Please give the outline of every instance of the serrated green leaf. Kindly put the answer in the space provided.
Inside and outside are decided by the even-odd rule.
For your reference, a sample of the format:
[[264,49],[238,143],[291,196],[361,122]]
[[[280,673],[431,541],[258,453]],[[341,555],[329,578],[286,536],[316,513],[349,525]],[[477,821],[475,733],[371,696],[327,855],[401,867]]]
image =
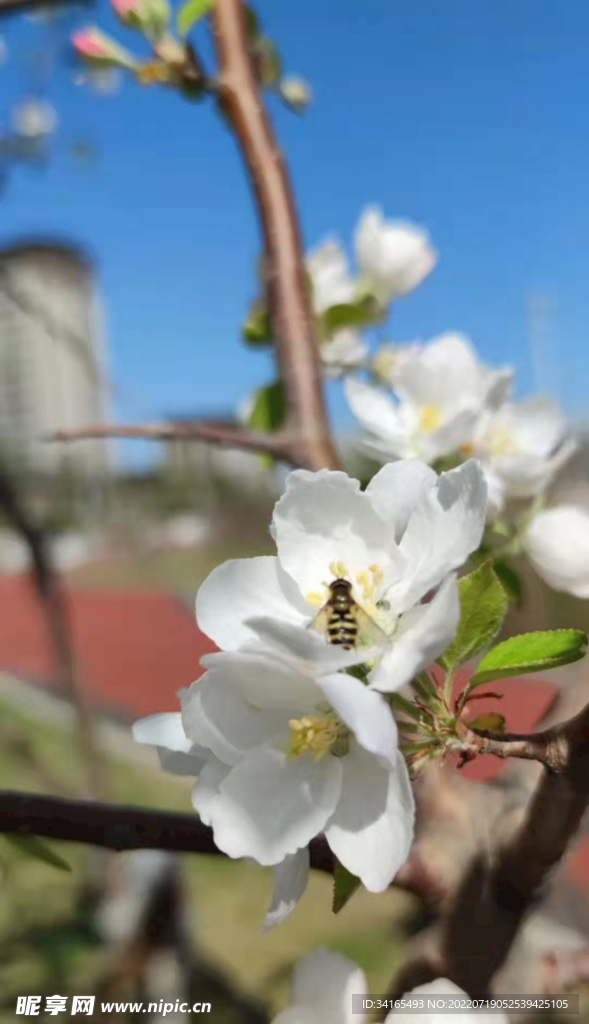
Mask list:
[[71,865],[38,837],[33,835],[28,835],[17,833],[5,833],[4,838],[21,852],[34,859],[39,860],[57,869],[68,872],[72,871]]
[[507,596],[490,563],[486,561],[478,568],[458,581],[461,615],[455,639],[441,659],[443,666],[449,671],[466,662],[489,646],[499,631],[506,615],[508,606]]
[[186,2],[180,9],[177,15],[177,26],[179,34],[184,37],[188,34],[197,21],[210,12],[214,6],[215,0],[186,0]]
[[523,600],[523,589],[521,580],[519,575],[509,564],[505,559],[493,559],[493,567],[495,572],[499,578],[507,594],[508,598],[517,608],[521,607]]
[[335,858],[334,869],[334,881],[332,908],[334,915],[340,912],[361,884],[361,880],[352,874]]
[[514,637],[498,645],[483,658],[469,684],[469,691],[489,681],[559,667],[580,660],[586,653],[587,637],[585,633],[572,629],[528,633]]
[[322,332],[325,340],[331,338],[334,333],[345,328],[361,328],[371,326],[382,321],[383,317],[382,308],[378,306],[372,297],[368,296],[354,303],[342,303],[330,307],[322,314],[321,319]]
[[255,301],[251,307],[248,318],[242,329],[242,338],[249,345],[253,347],[271,345],[273,342],[272,331],[269,313],[261,301]]

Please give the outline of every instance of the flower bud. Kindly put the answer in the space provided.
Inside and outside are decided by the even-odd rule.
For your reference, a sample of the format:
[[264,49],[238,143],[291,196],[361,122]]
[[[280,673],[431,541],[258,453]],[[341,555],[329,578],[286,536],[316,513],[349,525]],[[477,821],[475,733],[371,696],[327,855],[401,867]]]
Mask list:
[[108,36],[95,27],[91,26],[74,33],[71,40],[74,48],[79,56],[84,60],[93,64],[127,67],[132,69],[136,67],[136,62],[131,54]]
[[113,9],[121,22],[126,26],[140,31],[150,38],[158,38],[168,27],[170,20],[170,8],[168,0],[111,0]]
[[306,81],[300,77],[293,76],[284,78],[280,81],[280,92],[283,99],[292,110],[297,113],[302,113],[312,100],[312,90]]

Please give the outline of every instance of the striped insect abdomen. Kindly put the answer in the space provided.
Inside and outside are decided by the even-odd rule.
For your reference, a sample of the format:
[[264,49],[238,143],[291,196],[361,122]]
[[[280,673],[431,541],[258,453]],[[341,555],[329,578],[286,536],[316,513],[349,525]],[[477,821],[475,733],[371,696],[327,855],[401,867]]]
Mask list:
[[353,649],[356,644],[358,633],[358,625],[352,611],[352,603],[347,595],[337,596],[332,600],[327,629],[327,635],[330,644],[341,646],[345,649]]

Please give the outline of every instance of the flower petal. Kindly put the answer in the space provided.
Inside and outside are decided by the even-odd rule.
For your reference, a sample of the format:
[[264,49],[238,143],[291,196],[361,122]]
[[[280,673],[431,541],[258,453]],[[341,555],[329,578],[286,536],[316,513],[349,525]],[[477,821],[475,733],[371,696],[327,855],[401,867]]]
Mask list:
[[408,857],[414,834],[415,806],[406,765],[401,753],[397,752],[393,770],[388,770],[359,747],[354,747],[343,760],[342,795],[336,809],[325,830],[327,840],[336,857],[353,874],[360,878],[370,892],[380,892],[386,889]]
[[355,284],[349,272],[346,254],[339,243],[331,238],[326,240],[306,256],[306,266],[312,281],[313,305],[315,312],[319,314],[332,306],[349,302],[353,299],[355,292]]
[[555,590],[572,594],[580,599],[589,599],[589,512],[569,504],[548,509],[537,514],[530,524],[524,537],[525,550],[539,575]]
[[402,616],[390,646],[385,651],[380,662],[370,674],[370,686],[382,692],[396,692],[408,683],[416,674],[429,665],[451,644],[455,636],[460,616],[460,605],[455,574],[451,574],[444,581],[431,601],[413,607]]
[[393,528],[396,540],[399,541],[417,504],[429,489],[436,485],[438,475],[424,462],[413,459],[407,459],[387,464],[372,478],[364,492],[380,517]]
[[216,845],[232,858],[251,857],[262,865],[275,865],[308,844],[312,838],[321,832],[336,806],[340,795],[342,771],[341,760],[329,755],[317,763],[308,755],[288,759],[285,754],[269,746],[251,752],[233,769],[220,786],[219,795],[211,809],[211,820]]
[[280,711],[288,718],[307,712],[323,699],[322,692],[313,678],[275,653],[258,645],[244,648],[238,652],[221,652],[205,656],[202,660],[204,665],[212,670],[219,671],[235,687],[242,690],[245,700],[255,709],[274,712]]
[[254,637],[244,623],[248,618],[266,616],[297,624],[307,620],[312,611],[301,596],[292,580],[284,572],[274,556],[261,556],[247,559],[229,560],[213,570],[199,589],[196,600],[196,617],[199,628],[223,650],[235,650]]
[[320,948],[298,963],[295,969],[293,981],[293,1003],[295,1007],[312,1009],[319,1014],[321,1021],[327,1024],[362,1024],[365,1015],[352,1013],[352,995],[357,994],[363,996],[367,994],[367,983],[364,973],[360,967],[341,955],[326,949]]
[[201,771],[192,793],[192,803],[202,822],[206,825],[212,825],[215,805],[219,798],[219,789],[222,782],[231,771],[231,767],[221,762],[214,755],[210,755]]
[[382,445],[382,451],[379,455],[380,459],[384,453],[401,458],[406,456],[408,443],[406,426],[399,415],[398,409],[390,398],[380,389],[361,382],[353,378],[347,378],[344,387],[347,400],[354,415],[365,429],[373,436],[368,443],[372,445],[378,442],[379,452]]
[[137,742],[156,746],[162,769],[175,774],[193,776],[198,775],[209,752],[194,743],[186,736],[182,724],[181,713],[156,714],[137,721],[132,725],[132,735]]
[[295,854],[287,856],[283,862],[274,867],[274,886],[271,904],[265,919],[263,927],[264,932],[281,923],[292,913],[306,889],[309,875],[309,848],[299,849]]
[[482,368],[472,342],[465,335],[448,332],[432,340],[411,358],[404,361],[397,374],[396,387],[400,394],[406,395],[419,405],[432,405],[438,408],[453,410],[467,402],[472,405],[478,405],[483,390]]
[[362,214],[355,232],[354,242],[358,264],[362,273],[374,286],[380,301],[386,303],[411,291],[431,272],[437,261],[437,252],[432,248],[428,233],[411,223],[399,220],[385,221],[380,207],[369,207]]
[[285,492],[275,506],[272,532],[276,542],[281,565],[296,582],[304,595],[320,592],[323,582],[334,579],[333,563],[343,562],[350,581],[355,583],[358,573],[364,573],[372,563],[378,565],[383,572],[391,571],[391,566],[400,566],[401,561],[389,527],[376,513],[370,502],[360,490],[360,484],[345,473],[323,470],[315,473],[299,470],[288,475]]
[[323,693],[338,716],[354,733],[359,744],[370,753],[392,765],[396,763],[398,732],[394,718],[384,699],[357,679],[349,675],[340,673],[334,675],[322,677],[318,681]]
[[464,564],[470,554],[479,547],[485,525],[487,506],[486,482],[479,463],[470,459],[458,468],[440,476],[437,486],[426,493],[411,516],[400,545],[407,567],[404,577],[388,591],[387,597],[395,611],[405,611],[443,580],[446,575]]
[[273,648],[277,654],[293,663],[298,669],[311,675],[336,672],[346,667],[362,663],[368,659],[365,651],[352,650],[348,651],[329,643],[317,632],[266,618],[260,618],[247,621],[248,627],[269,647]]
[[[418,987],[405,994],[405,998],[410,997],[432,997],[436,996],[461,997],[466,997],[466,993],[448,979],[441,978]],[[476,1011],[465,1013],[460,1013],[461,1021],[465,1024],[509,1024],[507,1015],[500,1013],[488,1013]],[[442,1010],[438,1013],[434,1012],[418,1013],[419,1020],[424,1024],[448,1024],[448,1017],[455,1015]],[[386,1017],[385,1024],[415,1024],[416,1013],[395,1010]]]
[[284,711],[259,710],[246,701],[241,683],[223,665],[209,670],[201,680],[190,688],[182,701],[182,721],[187,734],[202,746],[212,751],[219,760],[229,765],[236,765],[246,752],[265,743],[279,734],[288,733],[288,721]]

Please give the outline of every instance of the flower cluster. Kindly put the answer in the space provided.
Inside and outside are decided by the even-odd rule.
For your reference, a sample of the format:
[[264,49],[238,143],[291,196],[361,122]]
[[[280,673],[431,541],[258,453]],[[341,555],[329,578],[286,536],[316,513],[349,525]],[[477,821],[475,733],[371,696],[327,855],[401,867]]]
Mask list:
[[[407,858],[413,837],[414,803],[406,765],[398,747],[398,732],[388,699],[448,648],[454,638],[460,615],[456,571],[480,545],[486,518],[486,486],[480,466],[473,460],[439,476],[422,461],[407,460],[383,466],[364,490],[344,472],[292,472],[274,510],[271,531],[277,555],[229,561],[216,568],[199,589],[196,605],[197,623],[220,650],[201,659],[206,674],[180,695],[181,712],[151,717],[134,725],[135,739],[158,746],[163,768],[198,777],[192,803],[203,821],[212,827],[216,845],[232,858],[249,858],[275,868],[275,892],[266,924],[275,924],[289,914],[305,889],[309,866],[308,843],[322,833],[340,864],[374,893],[385,890]],[[329,602],[335,580],[344,580],[351,600],[343,611]]]
[[425,231],[405,222],[386,221],[378,208],[365,210],[356,229],[354,243],[359,275],[352,276],[345,252],[337,242],[329,239],[308,255],[307,263],[318,326],[321,357],[326,375],[345,377],[344,389],[350,408],[364,431],[359,447],[378,462],[417,458],[438,468],[459,464],[472,456],[481,462],[489,493],[489,522],[494,528],[484,540],[487,550],[501,533],[501,554],[525,553],[541,576],[554,588],[584,598],[589,597],[589,513],[571,504],[545,509],[547,489],[577,448],[569,423],[554,401],[534,396],[515,403],[511,398],[514,373],[510,366],[492,370],[481,362],[469,338],[459,333],[446,333],[426,343],[383,344],[371,355],[364,331],[387,318],[388,305],[420,284],[435,266],[438,257]]

